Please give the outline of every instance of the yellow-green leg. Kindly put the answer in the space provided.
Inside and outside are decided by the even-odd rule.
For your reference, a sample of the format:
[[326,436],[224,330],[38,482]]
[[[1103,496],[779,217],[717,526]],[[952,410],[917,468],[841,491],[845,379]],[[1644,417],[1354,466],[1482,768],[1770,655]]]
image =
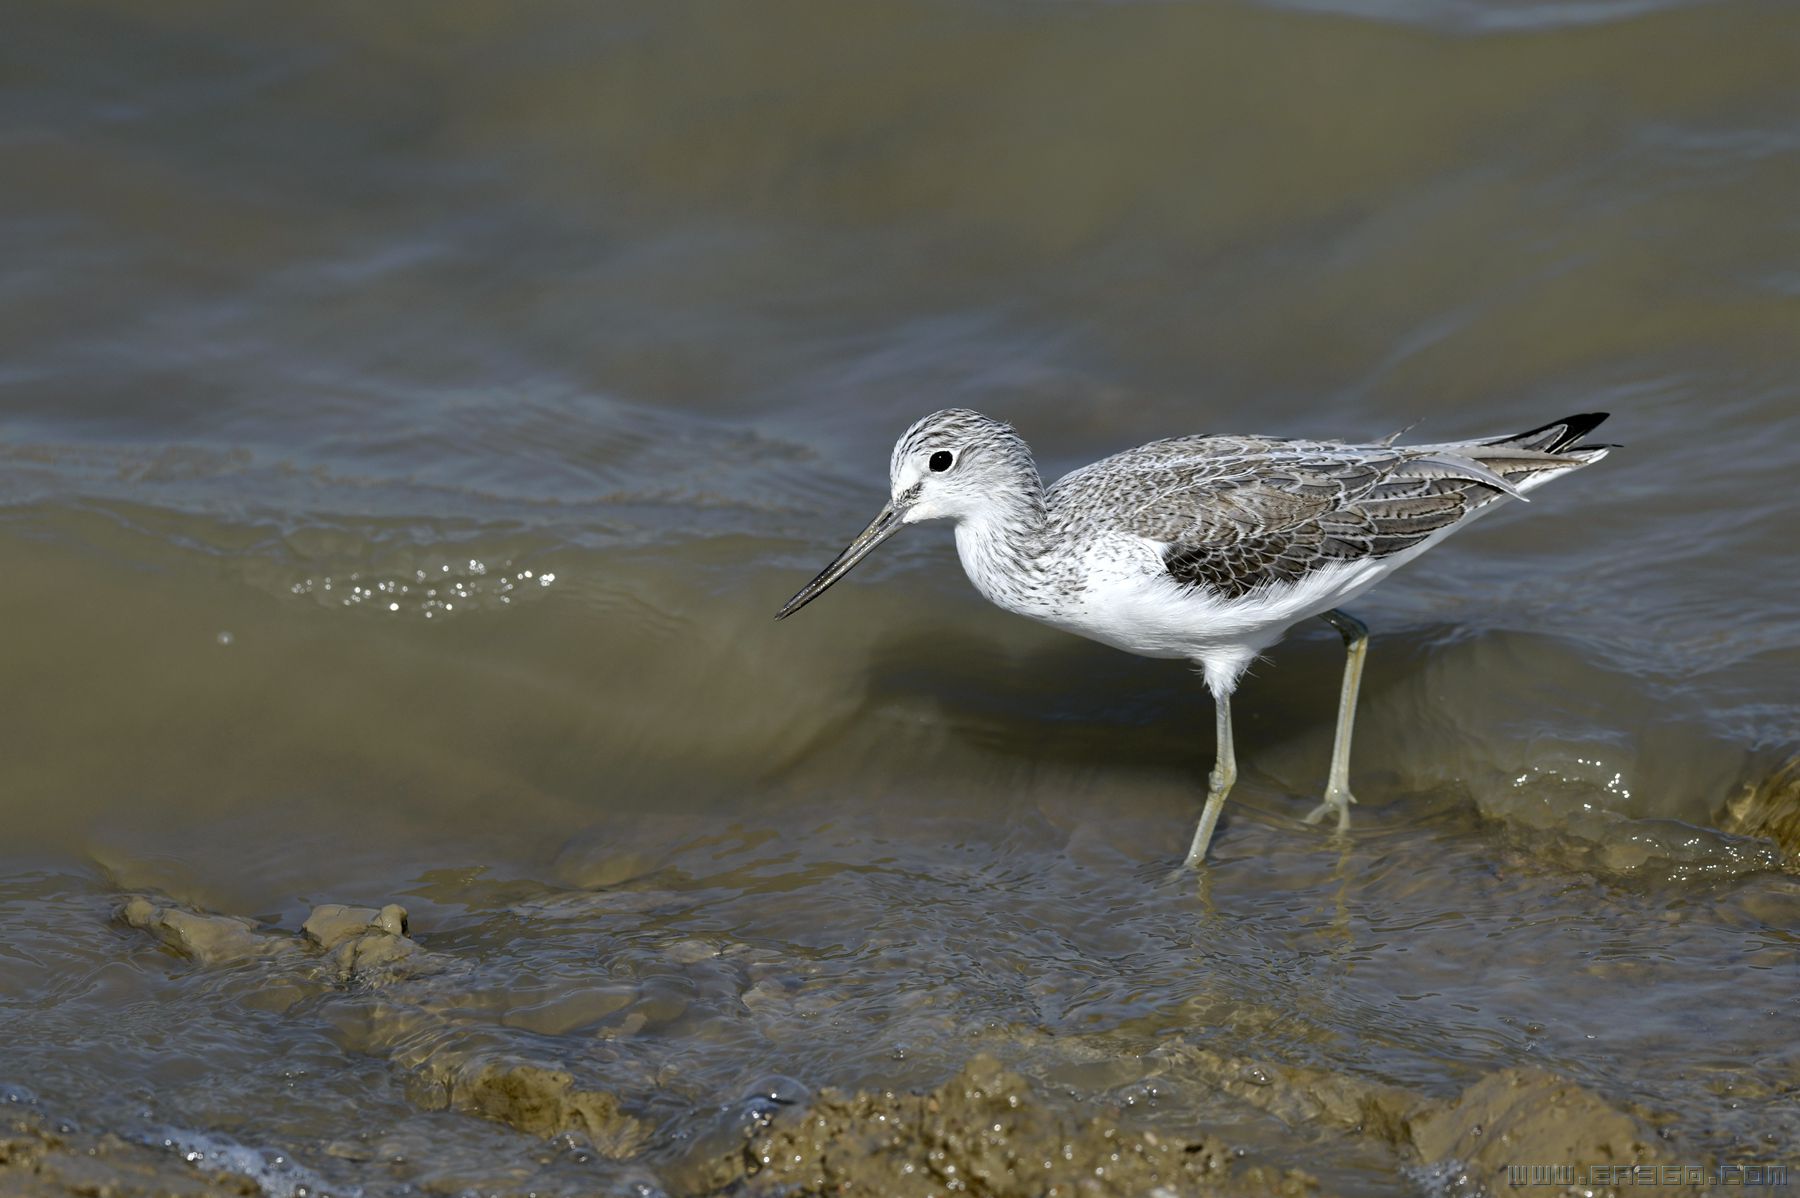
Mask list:
[[1236,779],[1235,757],[1231,727],[1229,694],[1215,695],[1216,717],[1216,763],[1209,776],[1209,789],[1201,817],[1184,863],[1184,867],[1198,866],[1204,859],[1225,800]]
[[1306,818],[1307,823],[1319,823],[1328,813],[1336,811],[1338,830],[1347,830],[1350,824],[1349,805],[1355,801],[1348,784],[1349,760],[1361,674],[1367,651],[1368,629],[1360,620],[1341,611],[1331,609],[1320,616],[1339,632],[1346,646],[1347,657],[1341,692],[1333,751],[1324,799]]

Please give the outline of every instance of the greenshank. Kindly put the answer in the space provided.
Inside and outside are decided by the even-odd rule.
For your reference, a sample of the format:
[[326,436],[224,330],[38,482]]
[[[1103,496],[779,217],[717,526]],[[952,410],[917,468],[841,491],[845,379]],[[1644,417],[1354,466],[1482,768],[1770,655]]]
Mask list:
[[1237,779],[1229,702],[1246,667],[1298,621],[1321,616],[1340,633],[1348,650],[1324,799],[1306,818],[1312,824],[1335,812],[1338,829],[1349,828],[1349,761],[1357,695],[1367,647],[1367,627],[1338,607],[1494,506],[1604,457],[1611,446],[1580,442],[1607,414],[1575,414],[1520,434],[1404,447],[1393,437],[1371,444],[1235,435],[1188,436],[1155,441],[1078,469],[1045,487],[1029,447],[1009,424],[960,407],[938,411],[915,423],[897,442],[890,461],[891,499],[850,545],[776,614],[785,619],[824,592],[902,526],[938,518],[953,521],[960,560],[975,589],[997,606],[1138,655],[1189,660],[1199,666],[1216,706],[1216,760],[1186,865],[1202,863],[1226,797]]

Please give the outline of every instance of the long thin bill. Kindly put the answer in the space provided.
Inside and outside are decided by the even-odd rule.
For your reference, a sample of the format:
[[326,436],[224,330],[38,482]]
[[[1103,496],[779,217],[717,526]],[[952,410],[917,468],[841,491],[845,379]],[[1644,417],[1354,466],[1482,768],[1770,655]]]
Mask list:
[[877,516],[821,573],[788,601],[776,615],[777,620],[786,618],[816,598],[851,570],[861,559],[903,526],[900,514],[889,504]]

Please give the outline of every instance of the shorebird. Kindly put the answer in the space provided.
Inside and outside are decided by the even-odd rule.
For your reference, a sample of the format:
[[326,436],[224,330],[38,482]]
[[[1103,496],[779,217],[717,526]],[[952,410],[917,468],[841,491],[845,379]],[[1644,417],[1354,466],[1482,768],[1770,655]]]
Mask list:
[[902,435],[890,456],[890,500],[860,535],[776,614],[785,619],[822,593],[904,525],[937,519],[952,520],[960,561],[977,591],[1002,608],[1141,656],[1186,659],[1199,667],[1216,704],[1216,761],[1185,865],[1201,863],[1237,774],[1229,702],[1246,667],[1298,621],[1321,616],[1340,633],[1348,650],[1324,799],[1306,818],[1312,824],[1335,812],[1339,831],[1349,828],[1349,761],[1357,695],[1367,647],[1367,627],[1337,608],[1504,500],[1519,498],[1550,479],[1599,460],[1614,446],[1580,442],[1607,414],[1578,414],[1509,436],[1401,447],[1398,435],[1368,445],[1262,436],[1206,435],[1158,440],[1081,467],[1045,488],[1028,445],[1010,425],[971,410],[953,407],[925,416]]

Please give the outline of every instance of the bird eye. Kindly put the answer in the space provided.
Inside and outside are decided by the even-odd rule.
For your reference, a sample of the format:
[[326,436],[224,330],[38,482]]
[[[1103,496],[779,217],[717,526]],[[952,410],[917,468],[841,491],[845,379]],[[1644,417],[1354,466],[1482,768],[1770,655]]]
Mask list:
[[942,472],[948,470],[954,462],[953,454],[946,450],[939,450],[932,454],[929,460],[929,468],[935,472]]

